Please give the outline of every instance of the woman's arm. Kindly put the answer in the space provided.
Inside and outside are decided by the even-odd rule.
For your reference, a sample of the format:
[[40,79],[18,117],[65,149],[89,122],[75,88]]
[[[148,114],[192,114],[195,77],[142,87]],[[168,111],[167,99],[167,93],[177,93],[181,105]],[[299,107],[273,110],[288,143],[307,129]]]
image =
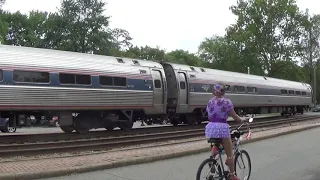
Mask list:
[[230,113],[234,120],[240,123],[242,120],[236,113],[233,108]]

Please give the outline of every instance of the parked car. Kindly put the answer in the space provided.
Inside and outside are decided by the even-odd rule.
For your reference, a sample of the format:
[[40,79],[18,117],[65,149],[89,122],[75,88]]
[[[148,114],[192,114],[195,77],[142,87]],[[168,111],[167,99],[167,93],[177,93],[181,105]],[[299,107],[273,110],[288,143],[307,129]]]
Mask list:
[[315,105],[312,109],[312,112],[320,112],[320,106],[318,104],[316,107]]

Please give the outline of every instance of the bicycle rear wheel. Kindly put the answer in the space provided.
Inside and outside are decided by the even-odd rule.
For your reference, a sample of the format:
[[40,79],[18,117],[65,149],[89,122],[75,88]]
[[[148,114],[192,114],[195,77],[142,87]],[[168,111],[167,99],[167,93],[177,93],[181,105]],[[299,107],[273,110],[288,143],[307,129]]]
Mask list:
[[[251,173],[251,160],[249,155],[247,151],[243,150],[240,150],[235,156],[235,162],[234,164],[235,168],[234,168],[236,173],[239,178],[245,180],[249,180]],[[241,169],[248,169],[248,171],[247,175],[246,175],[241,178],[239,176],[240,173],[239,173]],[[247,165],[245,164],[247,161]]]
[[[207,158],[209,159],[204,160],[200,165],[197,171],[196,180],[223,180],[223,176],[222,171],[220,166],[215,159]],[[206,175],[204,177],[202,176],[201,175],[203,169],[206,165],[207,163],[210,171],[204,174]]]

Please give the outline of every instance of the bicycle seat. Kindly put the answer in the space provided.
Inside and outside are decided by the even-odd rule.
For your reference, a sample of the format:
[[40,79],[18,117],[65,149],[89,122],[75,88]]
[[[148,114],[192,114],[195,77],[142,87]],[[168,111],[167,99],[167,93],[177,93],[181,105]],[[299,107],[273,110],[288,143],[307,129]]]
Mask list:
[[210,138],[209,140],[208,138],[208,143],[211,143],[218,144],[222,143],[222,139],[216,138]]

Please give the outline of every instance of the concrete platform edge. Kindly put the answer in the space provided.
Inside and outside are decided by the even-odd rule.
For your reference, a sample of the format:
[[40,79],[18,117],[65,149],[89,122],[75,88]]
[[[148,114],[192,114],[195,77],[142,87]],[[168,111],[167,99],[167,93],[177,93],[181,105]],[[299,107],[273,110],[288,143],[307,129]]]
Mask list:
[[[77,173],[83,173],[87,172],[96,171],[119,167],[139,164],[153,162],[161,160],[176,158],[195,154],[205,152],[209,152],[210,147],[208,147],[196,149],[197,150],[187,150],[182,152],[174,153],[163,155],[157,155],[150,157],[124,160],[112,163],[97,164],[89,166],[72,168],[61,170],[45,172],[35,173],[24,173],[8,174],[4,174],[0,175],[0,180],[27,180],[45,178],[49,178],[69,175]],[[245,144],[263,140],[294,133],[303,131],[315,128],[320,127],[320,124],[312,126],[304,127],[279,133],[264,136],[256,138],[249,140],[243,141],[242,144]]]

